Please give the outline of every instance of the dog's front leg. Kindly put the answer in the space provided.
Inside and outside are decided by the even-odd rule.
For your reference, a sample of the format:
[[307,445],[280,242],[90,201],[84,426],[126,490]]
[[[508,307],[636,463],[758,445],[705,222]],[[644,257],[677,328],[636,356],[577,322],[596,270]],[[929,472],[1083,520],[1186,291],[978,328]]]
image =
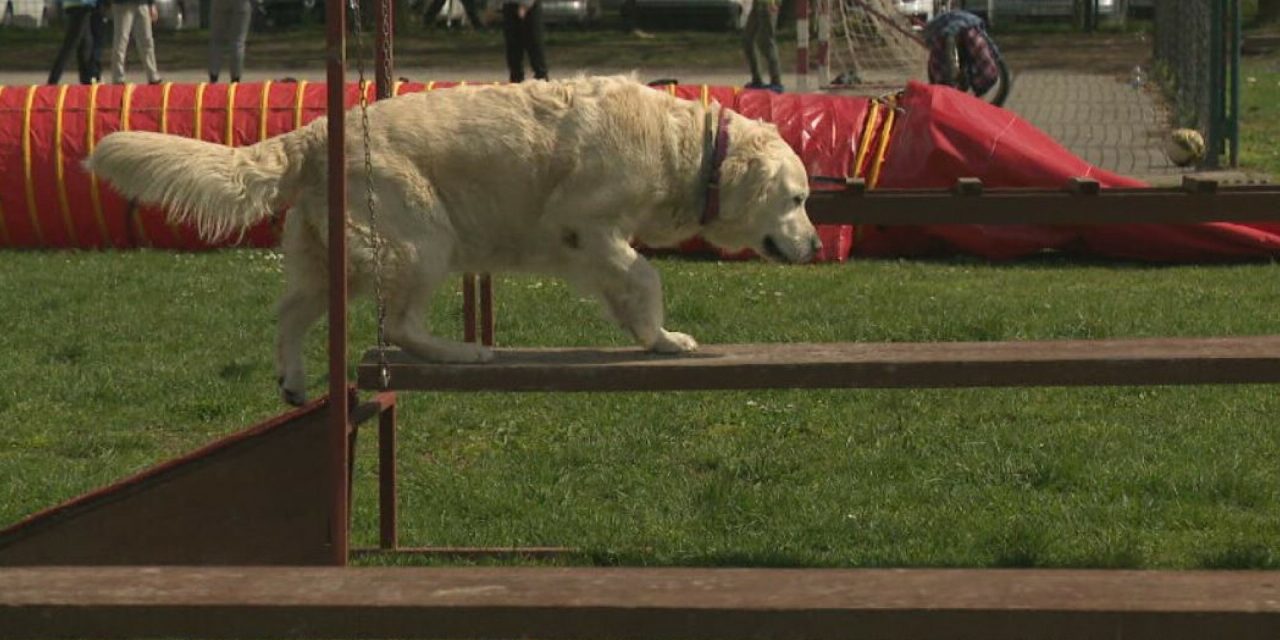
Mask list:
[[641,345],[651,351],[662,353],[682,353],[696,350],[698,342],[691,336],[683,333],[667,331],[663,326],[664,320],[663,293],[659,274],[648,262],[623,240],[611,240],[599,264],[586,265],[593,282],[609,313],[622,328],[632,334]]

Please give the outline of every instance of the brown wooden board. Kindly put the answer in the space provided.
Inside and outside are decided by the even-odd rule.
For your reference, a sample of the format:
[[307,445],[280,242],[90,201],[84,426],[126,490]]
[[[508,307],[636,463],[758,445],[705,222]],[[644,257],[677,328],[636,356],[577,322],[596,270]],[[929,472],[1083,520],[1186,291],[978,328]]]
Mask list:
[[319,400],[121,481],[29,517],[0,531],[0,566],[29,565],[209,565],[264,564],[297,565],[332,564],[335,553],[329,540],[330,498],[327,494],[329,472],[327,401]]
[[1280,219],[1280,188],[1271,185],[1210,189],[1201,180],[1184,188],[1103,189],[1095,194],[1086,189],[986,189],[979,195],[956,195],[950,190],[872,190],[860,195],[855,191],[814,192],[805,207],[814,224],[930,225],[937,224],[1101,224],[1232,222],[1270,222]]
[[600,638],[809,639],[841,638],[981,639],[1193,639],[1272,640],[1280,636],[1280,575],[1274,572],[1180,572],[1051,570],[862,570],[540,568],[40,568],[0,569],[0,638],[402,638],[483,638],[528,637],[548,640]]
[[[915,388],[1280,383],[1280,336],[1220,338],[1170,338],[1084,341],[1077,340],[1012,342],[765,344],[705,345],[695,353],[678,356],[657,355],[633,348],[595,349],[499,349],[493,363],[467,365],[425,364],[397,350],[389,353],[391,388],[401,390],[475,391],[647,391],[783,388]],[[380,385],[376,352],[367,353],[358,368],[358,384],[365,389]]]

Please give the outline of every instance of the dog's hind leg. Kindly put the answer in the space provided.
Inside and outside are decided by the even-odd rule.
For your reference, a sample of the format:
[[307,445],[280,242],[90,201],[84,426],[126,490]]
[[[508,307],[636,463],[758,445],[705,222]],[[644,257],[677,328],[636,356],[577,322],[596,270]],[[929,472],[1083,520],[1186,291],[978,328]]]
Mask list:
[[286,289],[277,305],[278,325],[277,329],[276,362],[277,380],[283,401],[295,406],[303,404],[307,400],[303,353],[303,344],[307,330],[327,312],[327,261],[323,246],[308,231],[302,223],[303,214],[298,213],[286,219],[286,228],[283,241]]
[[291,286],[278,303],[277,373],[281,397],[287,403],[297,407],[306,402],[306,382],[303,361],[303,343],[307,330],[326,313],[327,305],[326,289]]
[[426,325],[426,312],[432,295],[448,276],[448,268],[444,257],[425,258],[429,263],[422,262],[409,266],[397,273],[388,288],[386,330],[388,340],[418,358],[432,362],[453,363],[476,363],[487,362],[493,359],[493,350],[481,345],[450,340],[432,335]]

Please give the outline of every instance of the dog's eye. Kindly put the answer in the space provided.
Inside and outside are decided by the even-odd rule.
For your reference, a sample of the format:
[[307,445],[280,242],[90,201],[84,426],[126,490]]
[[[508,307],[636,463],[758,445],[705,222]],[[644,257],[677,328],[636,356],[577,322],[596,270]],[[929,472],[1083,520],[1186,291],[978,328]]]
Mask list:
[[798,195],[793,198],[794,204],[798,206],[803,205],[806,199],[805,195]]

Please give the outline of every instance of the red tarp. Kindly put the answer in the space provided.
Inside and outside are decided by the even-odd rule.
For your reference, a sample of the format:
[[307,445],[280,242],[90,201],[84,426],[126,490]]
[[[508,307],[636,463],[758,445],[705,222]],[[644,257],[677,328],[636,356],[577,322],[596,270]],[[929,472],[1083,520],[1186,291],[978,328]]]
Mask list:
[[[82,171],[80,161],[104,134],[123,129],[161,131],[240,146],[289,131],[324,113],[324,83],[264,83],[0,87],[0,247],[61,248],[149,247],[191,249],[207,248],[190,227],[168,224],[160,211],[132,206]],[[886,111],[866,99],[816,94],[785,94],[693,85],[662,88],[688,100],[715,100],[747,116],[774,122],[785,140],[802,156],[812,176],[863,176],[882,187],[948,187],[961,177],[977,177],[990,187],[1060,187],[1072,176],[1090,176],[1106,187],[1142,186],[1140,182],[1089,166],[1016,115],[949,89],[911,82],[901,96],[890,124]],[[939,225],[924,227],[821,227],[825,261],[857,256],[904,256],[967,253],[994,259],[1009,259],[1053,249],[1109,257],[1162,261],[1221,260],[1273,256],[1280,252],[1280,224],[1217,224],[1192,225],[1018,226]],[[279,222],[256,227],[238,242],[250,246],[274,246]],[[397,94],[447,87],[457,83],[399,83]],[[353,106],[360,96],[354,83],[347,88],[347,105]],[[864,159],[854,172],[855,158]]]

